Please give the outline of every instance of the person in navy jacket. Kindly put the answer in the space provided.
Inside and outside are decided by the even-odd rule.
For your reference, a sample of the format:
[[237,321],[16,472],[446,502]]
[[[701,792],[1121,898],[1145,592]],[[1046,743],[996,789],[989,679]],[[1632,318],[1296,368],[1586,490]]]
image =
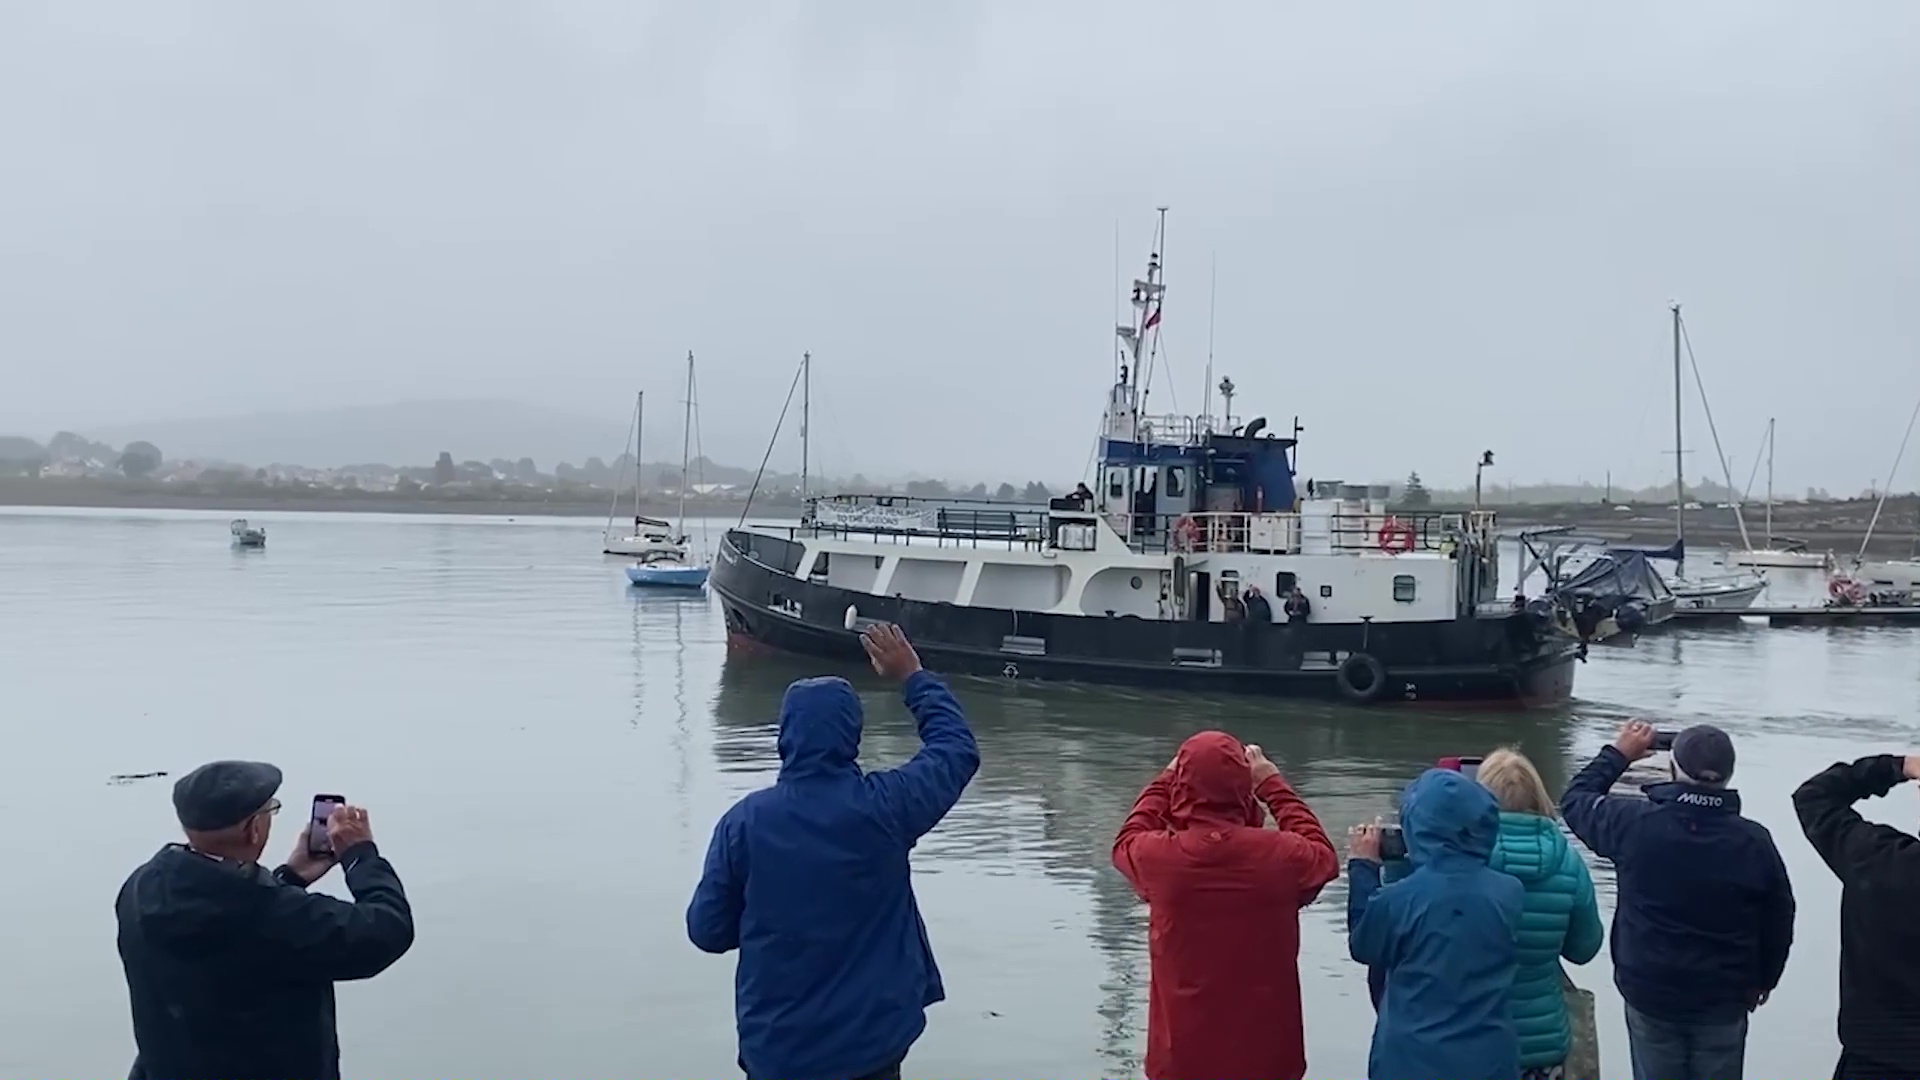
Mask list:
[[1920,841],[1909,831],[1866,820],[1853,805],[1860,800],[1888,795],[1898,785],[1920,778],[1920,756],[1874,755],[1849,763],[1836,763],[1805,781],[1792,796],[1806,838],[1841,883],[1838,1034],[1843,1052],[1834,1072],[1835,1080],[1868,1080],[1920,1076],[1920,970],[1911,959],[1920,953],[1920,925],[1912,914],[1920,904]]
[[826,677],[795,681],[785,692],[779,722],[780,771],[774,785],[744,796],[718,822],[686,917],[689,939],[709,953],[740,952],[734,980],[740,1066],[751,1080],[899,1080],[905,1055],[926,1027],[925,1008],[946,997],[910,881],[909,852],[955,804],[980,765],[979,750],[956,699],[942,682],[926,671],[898,627],[878,624],[865,632],[862,640],[876,671],[901,683],[923,745],[913,759],[894,769],[863,772],[856,761],[862,729],[861,702],[845,679]]
[[1741,815],[1739,794],[1727,786],[1735,765],[1734,745],[1724,731],[1706,724],[1687,728],[1676,736],[1671,749],[1671,782],[1646,785],[1643,799],[1609,794],[1631,763],[1651,755],[1656,734],[1651,725],[1635,719],[1569,783],[1560,807],[1570,830],[1596,854],[1614,862],[1618,893],[1611,937],[1615,981],[1625,1003],[1633,1077],[1642,1080],[1741,1080],[1749,1013],[1765,1002],[1782,977],[1792,941],[1795,903],[1785,866],[1767,828]]

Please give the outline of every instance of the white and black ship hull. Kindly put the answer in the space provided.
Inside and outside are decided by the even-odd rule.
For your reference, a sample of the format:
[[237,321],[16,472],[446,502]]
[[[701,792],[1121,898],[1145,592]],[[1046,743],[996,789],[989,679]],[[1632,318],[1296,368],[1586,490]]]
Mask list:
[[848,615],[901,624],[930,668],[956,674],[1340,700],[1359,704],[1392,701],[1548,704],[1569,699],[1582,646],[1544,629],[1524,613],[1471,616],[1434,621],[1254,624],[1040,613],[881,596],[794,577],[802,545],[761,533],[733,529],[723,538],[710,583],[723,606],[731,643],[835,660],[860,661],[865,655]]

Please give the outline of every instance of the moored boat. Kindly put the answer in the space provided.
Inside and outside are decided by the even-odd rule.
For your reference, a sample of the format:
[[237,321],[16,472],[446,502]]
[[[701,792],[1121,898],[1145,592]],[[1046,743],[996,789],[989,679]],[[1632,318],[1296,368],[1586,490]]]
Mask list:
[[230,532],[233,546],[245,548],[264,548],[266,541],[266,531],[264,527],[252,527],[246,519],[233,519],[230,523]]
[[[694,356],[690,351],[687,361],[687,396],[684,402],[686,410],[683,429],[683,459],[679,487],[679,521],[672,532],[673,544],[671,549],[647,552],[625,570],[631,586],[685,589],[702,589],[706,584],[711,569],[703,556],[698,564],[689,561],[688,538],[686,527],[686,498],[690,480],[691,440],[695,414]],[[703,530],[702,551],[705,546]]]
[[1101,434],[1097,487],[1038,506],[870,495],[813,498],[798,527],[734,527],[723,536],[710,584],[721,599],[732,643],[854,661],[864,656],[857,633],[875,619],[901,624],[929,664],[954,673],[1341,699],[1359,704],[1396,700],[1557,701],[1571,696],[1576,663],[1586,655],[1561,598],[1552,594],[1528,606],[1502,596],[1493,513],[1393,512],[1384,489],[1309,479],[1304,497],[1295,492],[1294,440],[1269,432],[1264,418],[1237,422],[1227,380],[1223,416],[1143,416],[1141,365],[1152,356],[1163,291],[1157,252],[1133,290],[1134,321],[1116,328],[1123,347]]

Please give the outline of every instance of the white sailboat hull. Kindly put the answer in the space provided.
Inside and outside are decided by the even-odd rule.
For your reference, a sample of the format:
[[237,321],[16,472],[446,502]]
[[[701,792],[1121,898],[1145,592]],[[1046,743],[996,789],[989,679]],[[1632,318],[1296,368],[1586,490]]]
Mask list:
[[1728,579],[1699,581],[1675,577],[1668,578],[1667,583],[1679,607],[1696,609],[1737,610],[1750,607],[1766,586],[1765,580],[1750,574]]
[[1920,560],[1874,560],[1861,562],[1852,573],[1853,577],[1869,588],[1920,589]]
[[1790,568],[1823,569],[1829,565],[1829,556],[1823,553],[1774,549],[1756,549],[1729,553],[1726,561],[1729,566],[1768,568]]
[[682,545],[665,542],[646,536],[608,537],[604,539],[603,554],[638,558],[644,560],[659,558],[685,559],[688,550]]

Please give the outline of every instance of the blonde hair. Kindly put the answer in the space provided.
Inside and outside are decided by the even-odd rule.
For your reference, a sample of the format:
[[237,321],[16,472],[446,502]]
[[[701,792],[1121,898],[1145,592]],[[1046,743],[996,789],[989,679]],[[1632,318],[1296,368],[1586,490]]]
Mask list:
[[1549,818],[1557,817],[1557,808],[1537,770],[1530,760],[1516,749],[1503,747],[1487,755],[1477,769],[1476,780],[1493,794],[1502,811],[1532,814]]

